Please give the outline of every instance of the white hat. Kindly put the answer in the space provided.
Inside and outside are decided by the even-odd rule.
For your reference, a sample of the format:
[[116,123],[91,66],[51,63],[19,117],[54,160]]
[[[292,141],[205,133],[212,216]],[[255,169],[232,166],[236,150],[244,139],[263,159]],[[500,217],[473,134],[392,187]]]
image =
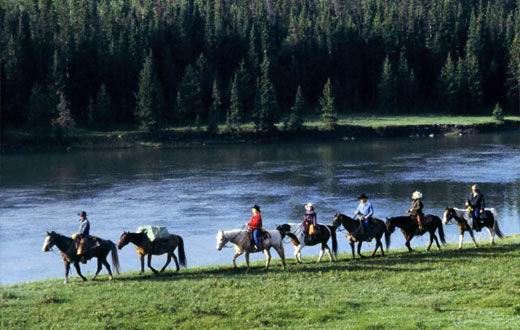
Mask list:
[[421,192],[419,191],[415,191],[412,195],[412,199],[421,199],[423,196]]
[[309,210],[310,209],[314,209],[314,207],[312,203],[308,202],[309,203],[305,204],[305,209]]

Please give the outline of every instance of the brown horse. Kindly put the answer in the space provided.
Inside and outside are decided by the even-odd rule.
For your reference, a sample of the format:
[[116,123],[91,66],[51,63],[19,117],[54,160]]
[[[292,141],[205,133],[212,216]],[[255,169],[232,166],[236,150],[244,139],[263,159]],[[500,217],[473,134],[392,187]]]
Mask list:
[[446,244],[445,236],[441,219],[439,217],[432,215],[424,215],[423,225],[424,229],[420,232],[417,221],[410,216],[404,216],[387,218],[386,224],[389,232],[393,233],[396,227],[400,228],[403,235],[406,240],[405,245],[411,253],[413,250],[410,245],[412,238],[416,236],[421,236],[426,233],[429,233],[430,237],[430,241],[426,251],[430,251],[433,241],[435,240],[438,249],[440,250],[440,246],[439,241],[435,233],[437,230],[442,244]]
[[[53,246],[57,246],[61,253],[65,267],[65,279],[64,283],[68,283],[68,277],[71,263],[73,264],[79,276],[85,281],[88,280],[82,275],[79,263],[81,258],[77,254],[76,242],[72,238],[53,232],[47,232],[47,235],[43,245],[43,251],[47,252],[51,250]],[[109,240],[104,240],[100,238],[96,238],[99,245],[87,251],[85,256],[88,261],[92,258],[97,258],[97,270],[93,279],[95,279],[101,270],[103,265],[105,266],[109,274],[109,279],[112,280],[112,274],[110,266],[107,260],[107,256],[111,251],[112,261],[112,265],[119,275],[120,269],[118,255],[115,244]]]
[[[176,267],[176,271],[179,271],[179,263],[182,267],[186,267],[186,258],[184,248],[184,243],[182,237],[177,235],[172,235],[168,238],[162,239],[158,239],[153,242],[150,241],[145,233],[139,233],[123,232],[117,244],[117,248],[121,249],[130,242],[136,245],[136,253],[140,256],[141,268],[140,274],[144,273],[144,257],[147,256],[147,266],[157,275],[158,271],[152,267],[151,263],[152,255],[158,255],[167,254],[167,261],[160,271],[163,272],[169,264],[173,257]],[[174,252],[178,247],[179,261],[178,260]]]

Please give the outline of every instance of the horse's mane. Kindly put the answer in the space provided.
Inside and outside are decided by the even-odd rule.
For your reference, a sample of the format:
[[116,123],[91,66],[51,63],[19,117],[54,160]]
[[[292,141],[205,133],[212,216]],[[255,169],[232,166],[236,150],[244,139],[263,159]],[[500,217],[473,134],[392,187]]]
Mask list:
[[394,217],[386,218],[390,223],[397,222],[409,221],[410,219],[410,217],[408,216],[396,216],[398,217]]
[[48,233],[52,235],[59,236],[57,237],[64,239],[62,238],[69,240],[74,240],[70,237],[53,231],[52,232]]

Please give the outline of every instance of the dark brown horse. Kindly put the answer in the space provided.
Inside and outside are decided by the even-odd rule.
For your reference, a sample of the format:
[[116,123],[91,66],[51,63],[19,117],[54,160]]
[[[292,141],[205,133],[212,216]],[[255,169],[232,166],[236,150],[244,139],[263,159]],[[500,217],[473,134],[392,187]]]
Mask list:
[[[176,271],[179,271],[179,262],[182,267],[186,267],[186,258],[184,248],[184,243],[182,237],[177,235],[172,235],[168,238],[162,239],[157,239],[153,242],[150,241],[145,233],[139,233],[123,232],[117,244],[117,248],[121,249],[130,242],[136,245],[136,253],[140,256],[141,268],[140,274],[144,273],[144,257],[147,256],[147,265],[156,275],[159,272],[151,266],[152,255],[158,255],[167,254],[167,261],[160,271],[163,272],[169,264],[173,257],[176,267]],[[179,261],[174,252],[178,247]]]
[[[359,220],[355,220],[343,214],[336,214],[333,219],[332,226],[339,227],[341,224],[347,230],[348,234],[346,237],[351,247],[352,253],[352,257],[355,258],[354,245],[357,241],[358,244],[357,253],[361,258],[366,258],[360,253],[363,240],[364,241],[371,241],[371,239],[365,235],[360,221]],[[379,247],[383,257],[384,255],[383,245],[381,241],[383,234],[385,237],[386,249],[388,249],[390,242],[390,235],[385,224],[382,220],[373,218],[371,226],[371,235],[376,241],[376,246],[372,254],[372,258],[376,253]]]
[[[87,280],[81,273],[80,264],[80,258],[77,254],[76,242],[72,238],[53,232],[48,232],[43,245],[43,252],[49,252],[54,245],[60,250],[65,266],[65,279],[64,283],[68,283],[68,277],[70,269],[70,264],[73,264],[79,276],[85,281]],[[113,278],[110,266],[107,260],[107,256],[111,251],[112,261],[112,266],[119,275],[120,269],[117,248],[113,242],[109,240],[104,240],[100,238],[96,238],[99,245],[88,250],[85,256],[86,259],[97,258],[97,270],[93,279],[95,279],[101,270],[103,265],[105,266],[109,274],[109,280]]]
[[410,245],[412,238],[416,236],[421,236],[426,233],[429,233],[430,237],[430,241],[427,250],[429,252],[434,239],[439,250],[440,250],[440,246],[439,241],[435,232],[438,231],[439,237],[443,245],[446,243],[445,236],[441,219],[439,217],[432,215],[425,215],[422,223],[424,228],[420,232],[417,221],[413,218],[409,216],[403,216],[387,218],[386,224],[389,232],[393,233],[396,227],[400,228],[403,235],[406,241],[404,245],[408,248],[409,252],[413,251]]
[[[443,219],[443,223],[447,225],[454,219],[459,229],[460,236],[459,245],[459,249],[462,249],[464,234],[467,231],[470,235],[476,247],[479,247],[475,239],[473,230],[468,222],[465,217],[466,210],[449,207],[445,209]],[[490,236],[490,244],[493,245],[494,241],[495,233],[499,238],[503,238],[503,234],[500,229],[498,223],[497,214],[496,209],[493,208],[485,210],[485,217],[481,220],[482,222],[481,227],[487,228]]]

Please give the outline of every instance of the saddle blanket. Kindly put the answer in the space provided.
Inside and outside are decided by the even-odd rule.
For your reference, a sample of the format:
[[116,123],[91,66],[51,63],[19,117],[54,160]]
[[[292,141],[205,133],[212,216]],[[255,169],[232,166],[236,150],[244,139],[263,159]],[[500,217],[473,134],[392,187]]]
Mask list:
[[151,242],[152,242],[157,239],[169,238],[170,235],[166,227],[156,226],[150,226],[146,225],[148,226],[141,226],[137,229],[136,233],[145,233]]

